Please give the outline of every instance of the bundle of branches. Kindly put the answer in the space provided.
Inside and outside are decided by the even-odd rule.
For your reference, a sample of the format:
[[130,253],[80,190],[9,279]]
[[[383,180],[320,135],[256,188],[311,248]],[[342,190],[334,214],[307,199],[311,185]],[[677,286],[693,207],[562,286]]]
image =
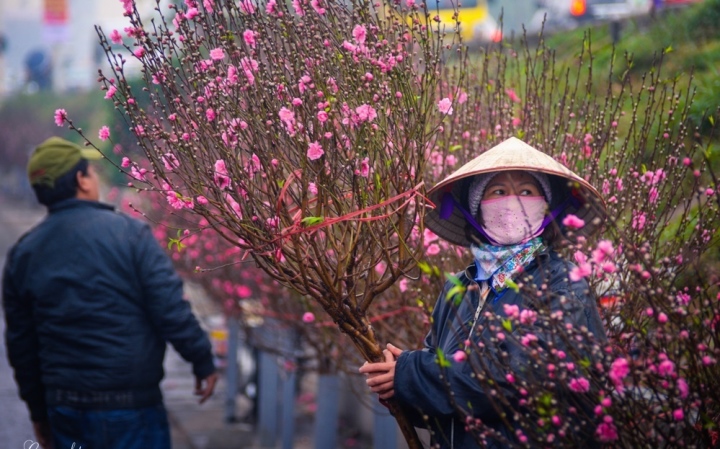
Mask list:
[[[280,284],[254,265],[253,260],[236,245],[229,242],[207,225],[207,220],[194,214],[189,209],[177,210],[168,205],[165,196],[157,192],[126,192],[118,199],[118,190],[114,189],[108,199],[118,201],[123,211],[153,223],[155,238],[166,247],[175,267],[184,278],[198,283],[211,300],[221,307],[226,317],[237,319],[253,347],[285,357],[296,357],[301,354],[305,367],[326,374],[342,371],[356,373],[360,358],[344,340],[338,337],[335,323],[327,319],[319,305]],[[410,319],[415,315],[406,313],[410,307],[394,301],[390,302],[382,299],[369,312],[368,319],[376,329],[390,328],[415,331],[413,343],[422,337],[423,326],[398,325],[398,321]],[[293,343],[279,344],[275,341],[265,341],[259,338],[251,338],[260,326],[273,328],[267,332],[293,337]],[[376,267],[376,271],[384,271],[382,264]],[[399,338],[403,332],[396,332]]]
[[[433,31],[427,9],[411,3],[386,7],[363,0],[346,3],[319,0],[286,2],[245,0],[239,2],[206,0],[163,9],[158,2],[156,18],[144,24],[132,0],[123,0],[129,25],[124,31],[135,42],[118,53],[110,44],[123,42],[121,33],[97,31],[111,67],[111,73],[100,72],[100,82],[133,133],[151,166],[146,169],[140,161],[123,160],[136,188],[163,191],[171,206],[201,215],[215,232],[251,256],[258,266],[273,278],[320,305],[366,360],[382,360],[382,353],[367,314],[373,300],[415,265],[421,249],[410,237],[415,223],[422,223],[423,207],[417,196],[422,194],[426,150],[436,134],[430,113],[438,107],[437,90],[443,35]],[[141,92],[134,90],[125,75],[127,57],[140,62],[144,84]],[[418,445],[413,429],[393,405],[400,426],[413,447]],[[55,119],[73,124],[62,110]],[[149,107],[139,107],[142,96]],[[448,99],[439,105],[445,113]]]

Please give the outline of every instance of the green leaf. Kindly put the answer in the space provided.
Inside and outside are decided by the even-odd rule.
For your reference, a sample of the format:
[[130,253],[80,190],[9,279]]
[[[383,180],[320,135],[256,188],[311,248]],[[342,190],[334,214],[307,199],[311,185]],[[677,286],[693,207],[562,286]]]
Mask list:
[[442,350],[438,348],[436,351],[436,356],[437,362],[441,367],[448,368],[452,365],[451,364],[447,358],[445,356]]
[[544,393],[543,393],[539,400],[540,403],[549,408],[552,404],[552,397],[551,393],[547,392],[546,392]]
[[714,118],[711,114],[709,117],[708,115],[708,120],[713,127],[714,125]]
[[178,252],[181,252],[183,248],[184,249],[186,245],[179,239],[170,238],[168,244],[168,249],[171,250],[173,249],[173,246],[176,246]]
[[511,320],[507,319],[503,319],[502,321],[502,325],[504,329],[508,332],[512,332],[512,324]]
[[640,169],[641,173],[641,174],[645,174],[647,172],[647,168],[645,164],[641,164],[641,171]]
[[664,52],[665,54],[670,53],[673,51],[673,47],[671,45],[667,47],[664,50]]
[[518,130],[517,132],[517,136],[520,140],[521,139],[525,136],[525,131],[523,130]]
[[518,293],[520,289],[519,288],[518,284],[513,281],[512,279],[508,278],[506,278],[505,283],[505,285],[516,293]]
[[587,369],[588,368],[591,366],[591,361],[586,357],[582,359],[579,362],[582,367]]
[[449,148],[450,153],[451,152],[454,152],[458,150],[462,149],[462,145],[461,145],[457,144],[459,145],[454,145]]
[[457,306],[462,300],[463,296],[465,292],[465,286],[453,286],[448,292],[446,296],[446,300],[452,300],[454,305]]
[[301,220],[302,224],[307,227],[322,223],[324,221],[324,217],[306,217]]
[[432,269],[431,267],[428,263],[424,262],[419,262],[418,264],[418,268],[424,273],[428,275],[432,274]]
[[459,277],[451,273],[447,272],[445,274],[446,279],[452,283],[456,286],[463,286],[463,284]]

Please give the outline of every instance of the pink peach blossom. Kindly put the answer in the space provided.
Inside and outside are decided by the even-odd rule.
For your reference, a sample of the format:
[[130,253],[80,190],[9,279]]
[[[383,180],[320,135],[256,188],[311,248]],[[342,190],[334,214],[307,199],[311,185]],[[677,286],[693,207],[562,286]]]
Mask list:
[[248,286],[244,285],[238,285],[236,288],[236,295],[243,299],[246,299],[252,296],[252,291]]
[[256,33],[252,30],[248,29],[243,32],[243,38],[246,44],[252,48],[256,48]]
[[62,127],[64,122],[67,118],[67,113],[65,109],[56,109],[54,115],[54,120],[56,125],[60,127],[61,125]]
[[539,339],[534,334],[530,333],[528,333],[521,338],[521,342],[523,346],[528,346],[533,342],[537,341]]
[[102,126],[99,130],[98,136],[101,141],[105,141],[109,139],[110,135],[110,131],[108,127],[106,126]]
[[612,364],[610,369],[609,376],[611,380],[618,390],[622,390],[623,384],[624,384],[623,379],[629,374],[630,370],[629,364],[627,359],[621,357],[614,360]]
[[603,422],[599,424],[596,430],[596,435],[601,442],[609,442],[617,440],[618,436],[616,426],[612,423]]
[[228,175],[226,165],[224,160],[220,159],[221,160],[217,160],[214,166],[215,171],[214,176],[214,181],[222,191],[231,187],[231,181]]
[[312,7],[318,14],[323,15],[326,13],[326,9],[322,7],[320,1],[318,0],[311,0],[311,2],[310,2]]
[[569,279],[573,282],[577,282],[586,277],[590,276],[592,273],[592,269],[590,263],[583,263],[579,265],[572,268],[569,274]]
[[562,224],[571,229],[580,229],[585,226],[585,221],[572,214],[569,214],[563,219]]
[[668,360],[665,360],[658,364],[658,374],[661,376],[665,377],[669,376],[673,374],[675,370],[675,365],[672,361]]
[[368,178],[370,171],[369,157],[365,157],[360,163],[360,169],[358,170],[358,174],[364,178]]
[[366,104],[364,104],[354,109],[358,117],[359,122],[363,122],[366,121],[370,122],[374,120],[377,116],[375,109],[371,106]]
[[292,0],[292,5],[295,12],[298,16],[302,17],[306,14],[302,6],[302,4],[300,0]]
[[166,198],[171,207],[178,210],[186,208],[190,209],[194,209],[193,201],[192,199],[186,198],[176,192],[171,190],[166,193]]
[[112,99],[112,98],[115,94],[117,92],[117,88],[115,86],[111,85],[108,89],[104,97],[106,99]]
[[324,151],[321,145],[316,141],[309,144],[307,152],[307,156],[309,160],[316,160],[323,156],[324,152]]
[[537,318],[537,313],[534,311],[527,309],[523,309],[520,313],[519,318],[521,323],[525,325],[533,325]]
[[507,94],[511,101],[517,103],[521,102],[521,99],[513,89],[506,89],[505,93]]
[[115,29],[110,33],[110,38],[113,43],[117,45],[122,44],[123,40],[121,35],[117,29]]
[[408,282],[407,278],[402,278],[398,283],[398,287],[401,293],[402,292],[406,292],[408,288]]
[[464,362],[467,358],[467,354],[463,351],[459,350],[454,353],[452,357],[455,362],[460,363]]
[[512,319],[516,319],[519,317],[520,311],[518,306],[516,305],[504,304],[503,307],[504,312],[508,317]]
[[185,14],[185,17],[187,20],[191,20],[195,18],[199,13],[198,9],[193,7],[190,8],[189,7]]
[[353,29],[352,33],[355,40],[358,44],[363,44],[365,43],[367,34],[367,30],[365,26],[361,25],[356,25]]
[[166,170],[171,171],[180,166],[179,162],[173,153],[168,152],[161,158],[163,163]]
[[677,387],[680,393],[681,400],[682,399],[688,398],[687,397],[689,393],[689,388],[687,383],[684,378],[679,378],[677,381]]
[[221,60],[225,58],[225,53],[223,49],[218,47],[211,50],[210,51],[210,56],[212,60]]
[[589,391],[590,387],[589,381],[583,377],[575,378],[570,380],[569,384],[569,388],[573,391],[579,393],[584,393]]
[[451,115],[453,114],[452,101],[448,98],[442,98],[437,104],[438,109],[442,114]]

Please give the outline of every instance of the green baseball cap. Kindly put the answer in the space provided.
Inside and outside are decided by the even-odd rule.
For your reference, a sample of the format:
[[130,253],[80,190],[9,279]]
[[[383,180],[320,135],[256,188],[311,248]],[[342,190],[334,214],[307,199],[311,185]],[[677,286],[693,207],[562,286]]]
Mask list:
[[57,137],[51,137],[39,145],[34,151],[30,158],[27,168],[29,180],[32,185],[45,185],[52,188],[58,178],[65,174],[83,159],[90,160],[99,160],[103,158],[103,154],[93,148],[83,148],[67,140]]

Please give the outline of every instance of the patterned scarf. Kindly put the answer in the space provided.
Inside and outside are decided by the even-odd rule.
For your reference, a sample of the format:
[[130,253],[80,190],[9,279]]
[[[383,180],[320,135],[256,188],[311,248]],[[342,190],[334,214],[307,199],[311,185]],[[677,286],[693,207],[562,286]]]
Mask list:
[[519,273],[534,259],[536,253],[545,249],[541,237],[536,237],[525,243],[505,246],[496,246],[488,244],[472,245],[471,249],[477,269],[476,281],[483,282],[493,279],[489,283],[493,290],[497,293],[507,288],[506,280],[512,279]]

